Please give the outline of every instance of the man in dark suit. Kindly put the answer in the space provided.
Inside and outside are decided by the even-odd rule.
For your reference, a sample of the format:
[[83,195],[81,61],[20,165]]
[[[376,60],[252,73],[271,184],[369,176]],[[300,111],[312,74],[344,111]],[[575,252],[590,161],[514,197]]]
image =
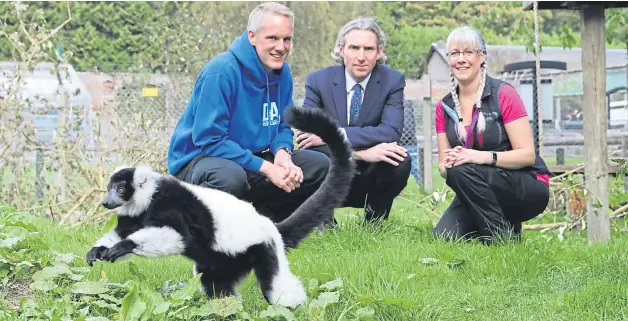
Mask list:
[[[306,91],[303,104],[303,108],[322,108],[340,123],[347,139],[356,151],[354,155],[358,168],[358,173],[353,182],[352,189],[344,204],[346,207],[365,208],[365,222],[386,220],[389,215],[394,198],[405,188],[410,174],[411,162],[406,150],[398,144],[401,138],[404,122],[403,92],[406,85],[403,74],[384,65],[386,57],[383,51],[385,37],[380,27],[373,18],[358,18],[349,22],[341,28],[331,55],[337,64],[308,74],[305,86]],[[297,148],[316,150],[329,155],[329,150],[320,138],[313,134],[298,132],[297,137]]]

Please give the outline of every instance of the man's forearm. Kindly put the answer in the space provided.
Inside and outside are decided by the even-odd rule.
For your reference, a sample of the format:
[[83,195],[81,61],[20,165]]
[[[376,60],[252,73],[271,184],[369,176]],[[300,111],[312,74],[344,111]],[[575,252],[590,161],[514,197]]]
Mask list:
[[382,124],[378,126],[358,127],[343,127],[345,136],[354,148],[360,148],[373,146],[382,143],[386,143],[399,142],[401,137],[401,131],[389,125]]

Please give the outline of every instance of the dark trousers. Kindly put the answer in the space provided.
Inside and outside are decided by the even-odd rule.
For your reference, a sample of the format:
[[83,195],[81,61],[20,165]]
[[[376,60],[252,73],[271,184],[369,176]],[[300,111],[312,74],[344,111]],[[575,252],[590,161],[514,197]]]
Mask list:
[[[411,159],[409,155],[398,166],[394,166],[385,162],[371,163],[363,161],[356,161],[357,169],[356,175],[353,180],[350,192],[345,201],[342,207],[365,208],[365,221],[384,220],[388,218],[393,204],[394,198],[398,196],[407,184],[411,169]],[[321,146],[311,147],[310,150],[321,152],[329,156],[331,152],[326,144]]]
[[[295,165],[301,168],[304,177],[300,187],[289,193],[277,187],[262,174],[244,169],[233,161],[221,158],[198,156],[185,166],[175,176],[179,179],[189,183],[221,190],[230,193],[238,198],[251,202],[259,212],[277,222],[286,218],[300,205],[319,188],[328,173],[330,162],[328,157],[312,151],[295,151],[292,160]],[[269,152],[256,154],[272,163],[274,156]]]
[[443,215],[433,231],[434,237],[443,237],[448,240],[455,239],[472,239],[477,238],[490,245],[496,237],[505,238],[521,236],[521,223],[531,219],[543,212],[549,201],[549,187],[536,179],[536,173],[526,170],[512,170],[483,165],[465,164],[447,169],[446,183],[456,194],[455,198]]

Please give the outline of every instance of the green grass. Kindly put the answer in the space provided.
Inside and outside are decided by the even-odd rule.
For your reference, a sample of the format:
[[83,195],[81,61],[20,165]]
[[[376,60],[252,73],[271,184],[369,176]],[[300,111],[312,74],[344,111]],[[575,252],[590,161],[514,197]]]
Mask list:
[[[361,211],[354,209],[338,210],[339,228],[322,233],[314,233],[300,247],[289,254],[292,270],[307,285],[312,278],[322,283],[338,279],[343,281],[339,301],[326,307],[325,320],[350,320],[359,308],[371,308],[376,320],[628,320],[628,234],[618,231],[628,225],[624,220],[614,225],[612,242],[595,245],[587,245],[586,232],[566,231],[561,242],[556,231],[525,231],[523,243],[510,243],[489,247],[473,243],[446,243],[432,238],[431,229],[438,217],[424,210],[425,203],[415,203],[422,195],[412,180],[401,198],[396,201],[391,218],[378,231],[360,226]],[[186,282],[192,280],[192,262],[182,257],[151,259],[136,257],[113,264],[98,262],[85,274],[85,281],[99,281],[103,275],[111,282],[124,282],[135,278],[129,269],[129,262],[136,263],[139,272],[146,277],[145,284],[163,283],[168,280]],[[38,237],[54,251],[77,254],[74,266],[85,266],[84,255],[104,232],[103,226],[90,226],[73,229],[56,226],[46,219],[34,216],[27,218],[40,233]],[[250,275],[240,287],[244,311],[255,317],[267,307],[256,284],[254,275]],[[59,303],[60,294],[31,291],[35,301],[42,309]],[[307,307],[300,307],[294,313],[297,320],[306,320]],[[428,258],[437,260],[437,264],[425,264],[420,260]],[[402,302],[413,302],[404,308],[398,305]],[[67,285],[56,292],[68,293]],[[374,299],[389,300],[368,303]],[[29,276],[23,276],[24,280],[30,281]],[[68,295],[67,300],[77,299]]]

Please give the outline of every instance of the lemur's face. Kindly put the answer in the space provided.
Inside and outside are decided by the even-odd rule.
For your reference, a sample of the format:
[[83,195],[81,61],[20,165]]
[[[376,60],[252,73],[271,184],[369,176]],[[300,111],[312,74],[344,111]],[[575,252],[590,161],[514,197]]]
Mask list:
[[135,191],[132,183],[134,178],[135,168],[124,168],[114,172],[109,181],[107,188],[107,194],[102,203],[103,207],[110,209],[114,209],[124,205],[130,201]]

